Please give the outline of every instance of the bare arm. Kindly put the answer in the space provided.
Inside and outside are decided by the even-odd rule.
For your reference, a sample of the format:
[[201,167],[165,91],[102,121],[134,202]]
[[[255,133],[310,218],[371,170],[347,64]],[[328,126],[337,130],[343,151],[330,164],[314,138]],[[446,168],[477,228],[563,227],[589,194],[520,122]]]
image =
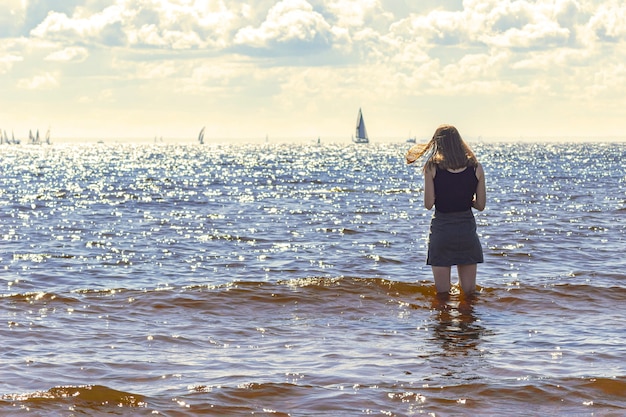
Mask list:
[[429,210],[433,207],[435,202],[434,179],[436,172],[436,168],[434,165],[430,165],[424,172],[424,204],[425,208]]
[[485,177],[483,168],[481,164],[478,164],[476,168],[476,175],[478,179],[478,184],[476,190],[474,201],[472,202],[472,206],[476,209],[480,211],[484,211],[486,204],[486,192]]

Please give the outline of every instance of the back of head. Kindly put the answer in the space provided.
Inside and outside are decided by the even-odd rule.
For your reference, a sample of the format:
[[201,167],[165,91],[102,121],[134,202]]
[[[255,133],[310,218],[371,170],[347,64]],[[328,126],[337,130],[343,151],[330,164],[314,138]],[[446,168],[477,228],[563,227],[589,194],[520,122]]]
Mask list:
[[441,125],[436,130],[431,141],[433,149],[433,153],[428,162],[434,163],[443,169],[460,169],[469,166],[474,166],[478,163],[472,151],[463,140],[458,130],[453,125]]
[[423,169],[427,169],[429,166],[436,165],[443,169],[458,169],[470,166],[477,166],[477,161],[475,155],[463,140],[455,126],[444,124],[437,128],[431,140],[426,144],[416,144],[406,153],[406,162],[410,164],[414,162],[424,155],[428,155]]

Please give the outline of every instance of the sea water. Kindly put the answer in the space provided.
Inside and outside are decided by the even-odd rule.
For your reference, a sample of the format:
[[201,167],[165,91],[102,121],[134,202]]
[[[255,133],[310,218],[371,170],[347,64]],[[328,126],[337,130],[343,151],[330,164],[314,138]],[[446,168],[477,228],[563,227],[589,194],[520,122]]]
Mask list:
[[0,415],[74,416],[135,415],[196,416],[426,415],[443,416],[533,415],[618,416],[626,414],[626,179],[624,143],[472,143],[486,173],[487,209],[475,214],[486,261],[478,267],[478,296],[468,301],[455,289],[448,300],[438,298],[425,259],[430,212],[424,209],[421,167],[404,164],[408,144],[332,145],[97,145],[7,146],[0,148],[0,341]]

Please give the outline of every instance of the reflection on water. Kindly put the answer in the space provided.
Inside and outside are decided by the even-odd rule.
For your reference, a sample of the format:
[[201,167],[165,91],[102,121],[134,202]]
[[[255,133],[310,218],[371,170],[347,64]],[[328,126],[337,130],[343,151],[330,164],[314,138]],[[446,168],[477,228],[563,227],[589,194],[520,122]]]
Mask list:
[[476,297],[467,297],[457,294],[437,294],[432,303],[432,308],[436,313],[436,322],[433,329],[433,339],[441,345],[443,356],[465,356],[477,351],[483,334],[485,333],[485,328],[480,324],[480,320],[476,315],[474,305],[476,301]]

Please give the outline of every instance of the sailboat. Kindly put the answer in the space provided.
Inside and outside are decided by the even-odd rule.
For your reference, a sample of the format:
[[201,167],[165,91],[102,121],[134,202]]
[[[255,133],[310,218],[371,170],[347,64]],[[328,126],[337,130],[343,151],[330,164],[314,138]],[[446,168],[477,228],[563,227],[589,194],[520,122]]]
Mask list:
[[204,144],[204,135],[205,127],[203,127],[200,132],[198,138],[198,140],[199,144]]
[[352,137],[352,140],[354,143],[365,144],[369,143],[369,139],[367,133],[361,109],[359,108],[357,119],[356,129],[355,136]]

